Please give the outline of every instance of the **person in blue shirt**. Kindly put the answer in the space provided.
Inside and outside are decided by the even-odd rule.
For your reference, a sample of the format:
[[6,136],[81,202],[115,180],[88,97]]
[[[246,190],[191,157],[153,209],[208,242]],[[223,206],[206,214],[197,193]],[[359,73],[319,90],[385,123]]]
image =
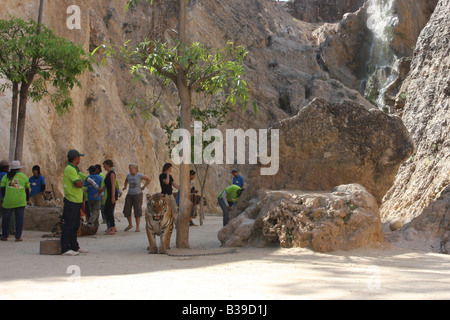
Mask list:
[[246,189],[245,188],[244,178],[239,173],[237,170],[238,169],[233,169],[231,172],[233,176],[233,185],[237,185],[238,186],[242,189]]
[[39,166],[35,165],[32,169],[33,174],[34,175],[29,178],[30,188],[31,188],[30,195],[30,200],[33,206],[45,206],[44,199],[42,195],[42,194],[45,190],[46,186],[45,179],[43,175],[41,175],[41,171]]
[[[0,161],[0,182],[4,176],[8,173],[9,169],[9,163],[7,160],[4,160]],[[2,208],[3,198],[1,192],[0,193],[0,218],[2,215]]]
[[89,174],[90,174],[84,183],[87,188],[87,204],[90,215],[88,222],[90,224],[92,224],[99,228],[99,217],[101,209],[101,203],[102,201],[101,194],[96,197],[97,193],[98,193],[98,189],[93,186],[92,184],[88,182],[90,179],[95,182],[98,187],[100,187],[102,183],[103,179],[98,173],[98,169],[94,166],[90,166],[88,170]]

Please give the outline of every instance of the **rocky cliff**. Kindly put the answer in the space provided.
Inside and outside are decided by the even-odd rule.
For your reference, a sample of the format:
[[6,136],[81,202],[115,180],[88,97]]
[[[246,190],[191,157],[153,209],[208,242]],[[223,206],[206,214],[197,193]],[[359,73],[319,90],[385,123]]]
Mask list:
[[[446,242],[449,236],[450,204],[448,200],[448,187],[450,181],[450,17],[448,13],[450,9],[450,1],[439,1],[434,13],[418,39],[411,65],[411,70],[400,91],[404,94],[406,100],[405,107],[399,111],[417,146],[417,150],[411,158],[403,164],[397,176],[393,188],[386,194],[381,211],[383,216],[389,220],[402,220],[408,232],[407,241],[402,245],[414,244],[417,248],[418,242],[429,243],[421,249],[437,251],[449,251],[439,242]],[[412,236],[415,227],[417,237]]]
[[[297,122],[299,115],[316,115],[316,129],[312,130],[307,121],[302,124],[309,138],[302,141],[302,133],[292,125],[292,136],[284,138],[285,150],[292,150],[303,157],[300,161],[286,151],[284,155],[287,162],[281,170],[282,177],[268,178],[264,185],[275,190],[289,188],[329,191],[337,184],[361,183],[381,204],[384,193],[392,187],[386,195],[380,213],[383,221],[402,220],[406,222],[421,214],[424,208],[443,208],[443,190],[449,183],[449,62],[449,4],[448,0],[390,1],[395,27],[388,29],[389,42],[384,44],[394,53],[407,59],[399,80],[388,91],[388,110],[395,111],[401,118],[370,110],[376,107],[363,97],[374,51],[373,32],[368,25],[369,7],[377,1],[296,0],[282,5],[271,0],[191,0],[189,7],[188,19],[190,40],[203,42],[212,47],[221,47],[229,40],[246,47],[249,53],[244,63],[247,73],[246,80],[259,107],[258,114],[248,111],[230,114],[230,123],[222,128],[268,128]],[[29,102],[26,130],[24,155],[25,173],[30,174],[33,164],[40,165],[49,185],[53,185],[58,193],[62,193],[62,175],[68,149],[75,148],[86,153],[81,169],[110,158],[115,161],[120,181],[124,180],[129,162],[139,163],[140,170],[153,178],[149,192],[159,191],[158,175],[163,164],[169,160],[163,126],[175,120],[178,110],[178,100],[174,86],[161,89],[156,81],[150,78],[132,82],[128,65],[109,59],[106,65],[81,76],[82,89],[76,89],[72,94],[75,105],[68,114],[58,116],[48,100],[37,103]],[[59,35],[81,44],[87,51],[105,42],[121,44],[130,39],[135,43],[147,37],[167,37],[176,26],[176,9],[172,0],[161,0],[151,7],[144,4],[124,13],[124,1],[98,0],[44,1],[44,23]],[[160,93],[164,108],[154,112],[152,118],[145,120],[141,117],[131,118],[124,107],[129,100]],[[210,171],[207,194],[209,212],[218,212],[216,205],[217,194],[231,182],[230,166],[214,166]],[[37,19],[38,0],[4,0],[0,18],[6,18],[11,14],[25,18]],[[1,157],[7,159],[10,116],[11,92],[0,93]],[[328,178],[315,181],[301,172],[319,163],[328,164]],[[73,13],[66,11],[72,5],[79,6],[81,14],[81,29],[68,29],[67,20]],[[261,178],[252,176],[252,166],[238,166],[250,185],[258,184]],[[296,183],[282,185],[282,180],[291,177],[290,167],[297,168]],[[308,200],[310,195],[298,190],[285,196],[300,195]],[[195,104],[208,104],[208,99],[197,95]],[[384,76],[393,70],[393,65],[382,68]],[[440,223],[440,238],[449,229]],[[410,158],[413,141],[418,148]],[[396,174],[399,165],[403,162],[405,155],[409,157]],[[375,208],[369,210],[377,216],[379,211]],[[371,123],[364,128],[364,117]],[[361,194],[359,187],[351,189]],[[173,176],[178,180],[176,169]],[[413,140],[406,133],[408,129]]]
[[[157,82],[149,78],[136,82],[132,81],[128,65],[109,59],[105,67],[95,67],[95,72],[84,74],[81,79],[82,89],[75,90],[72,95],[75,106],[69,113],[62,116],[58,116],[47,99],[37,103],[29,102],[26,129],[24,158],[25,172],[31,175],[31,168],[35,163],[40,165],[49,185],[54,185],[56,191],[62,193],[62,174],[68,149],[75,148],[87,153],[81,165],[84,170],[92,163],[99,163],[108,158],[114,159],[120,181],[125,178],[128,163],[134,162],[140,164],[140,171],[150,175],[154,180],[150,187],[150,192],[159,191],[158,175],[162,166],[169,158],[165,143],[164,125],[176,119],[178,104],[176,90],[172,87],[164,88],[162,95],[164,109],[156,111],[151,119],[131,118],[124,107],[129,100],[160,93],[161,89]],[[316,97],[320,97],[334,101],[350,100],[368,104],[359,93],[334,81],[316,59],[317,44],[313,33],[315,26],[294,19],[281,7],[269,0],[259,1],[254,0],[244,1],[231,0],[227,1],[191,1],[189,8],[189,27],[191,40],[203,42],[212,47],[222,47],[229,39],[247,47],[249,54],[245,62],[248,84],[260,108],[258,115],[248,110],[243,117],[240,111],[231,116],[231,128],[266,128],[279,121],[296,113]],[[129,39],[134,43],[154,35],[165,36],[164,32],[176,27],[176,9],[171,1],[160,1],[153,7],[143,4],[125,14],[122,1],[88,0],[65,1],[44,1],[44,23],[59,35],[81,44],[87,51],[105,42],[122,44]],[[5,2],[0,18],[7,18],[9,14],[25,18],[37,19],[39,1],[26,0],[12,1]],[[216,212],[215,197],[225,185],[221,180],[231,180],[228,168],[212,168],[207,196],[211,200],[208,210]],[[1,120],[3,124],[1,131],[3,137],[9,137],[11,92],[0,94]],[[79,6],[81,14],[81,29],[68,29],[67,21],[73,13],[67,9],[73,5]],[[1,139],[0,150],[3,158],[7,158],[8,139]],[[196,97],[195,103],[208,103],[207,99]]]

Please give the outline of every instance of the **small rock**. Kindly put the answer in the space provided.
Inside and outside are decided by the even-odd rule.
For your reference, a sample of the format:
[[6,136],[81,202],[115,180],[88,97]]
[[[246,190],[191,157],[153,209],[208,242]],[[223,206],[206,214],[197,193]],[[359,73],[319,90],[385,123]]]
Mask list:
[[389,227],[391,231],[395,231],[399,229],[403,226],[403,224],[401,220],[394,220],[396,221],[392,221],[389,225]]

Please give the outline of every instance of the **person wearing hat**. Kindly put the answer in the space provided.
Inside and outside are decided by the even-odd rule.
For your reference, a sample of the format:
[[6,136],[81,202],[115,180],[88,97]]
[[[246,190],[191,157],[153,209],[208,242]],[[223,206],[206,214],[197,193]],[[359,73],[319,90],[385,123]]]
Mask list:
[[77,239],[77,233],[80,226],[81,210],[83,203],[83,191],[84,181],[89,177],[82,173],[77,167],[81,161],[81,157],[85,155],[80,153],[76,150],[70,150],[68,153],[68,164],[64,171],[63,183],[64,191],[63,224],[61,236],[61,254],[67,256],[75,256],[81,253],[86,253],[87,251],[80,249]]
[[25,207],[29,204],[30,186],[28,177],[20,171],[23,167],[19,161],[12,161],[9,172],[3,177],[0,183],[1,194],[3,198],[2,223],[2,234],[1,241],[8,241],[10,220],[13,212],[15,216],[15,242],[22,242],[21,238],[23,229]]
[[231,206],[239,201],[239,199],[244,189],[243,189],[236,185],[231,185],[223,190],[219,195],[218,198],[218,203],[221,208],[223,212],[223,224],[224,228],[228,223],[229,219],[229,214],[231,210]]
[[246,188],[245,187],[244,178],[239,173],[237,169],[233,169],[231,172],[233,176],[233,185],[237,185],[238,186],[242,189]]

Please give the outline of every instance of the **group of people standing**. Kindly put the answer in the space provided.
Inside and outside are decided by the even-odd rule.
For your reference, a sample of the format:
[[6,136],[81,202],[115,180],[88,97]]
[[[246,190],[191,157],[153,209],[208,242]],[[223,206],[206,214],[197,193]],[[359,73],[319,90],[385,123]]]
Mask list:
[[[98,179],[100,175],[97,168],[94,165],[89,168],[90,175],[88,176],[81,172],[78,167],[84,154],[82,154],[76,150],[70,150],[68,153],[68,164],[65,169],[63,178],[64,190],[63,225],[61,239],[61,254],[67,256],[75,256],[81,253],[87,253],[87,250],[81,249],[77,240],[77,233],[80,226],[80,211],[83,206],[83,186],[87,186],[87,199],[89,215],[88,223],[98,224],[98,217],[99,197],[103,197],[104,209],[104,214],[107,224],[106,235],[114,235],[117,231],[114,214],[115,206],[121,192],[112,160],[105,160],[102,165],[107,173]],[[129,173],[124,182],[124,191],[128,188],[127,196],[126,197],[123,212],[128,221],[128,225],[124,231],[128,231],[133,228],[132,211],[134,211],[136,226],[136,232],[140,232],[140,221],[142,216],[143,196],[142,191],[152,182],[151,178],[143,174],[138,171],[138,166],[134,164],[129,164]],[[172,188],[180,189],[171,175],[172,165],[168,163],[164,165],[163,170],[159,178],[162,193],[168,196],[172,205],[176,207],[176,203]]]
[[[64,190],[63,225],[61,239],[61,255],[73,256],[83,253],[87,253],[87,250],[81,249],[77,240],[77,233],[80,226],[80,211],[83,206],[83,186],[87,186],[87,199],[89,215],[88,223],[98,224],[99,210],[102,206],[107,225],[106,235],[114,235],[117,231],[114,214],[116,203],[121,193],[117,177],[112,160],[105,160],[102,165],[107,174],[102,174],[97,166],[90,166],[89,171],[90,175],[88,176],[81,172],[78,167],[84,154],[82,154],[76,150],[70,150],[68,154],[68,164],[65,169],[63,178]],[[136,221],[136,232],[139,232],[140,222],[142,215],[143,194],[142,191],[151,183],[151,179],[143,174],[138,172],[138,166],[134,164],[129,164],[129,173],[125,180],[123,190],[129,189],[125,200],[124,209],[124,214],[128,221],[129,225],[124,231],[128,231],[133,228],[132,217],[131,215],[133,208]],[[142,180],[146,181],[142,187]]]
[[[77,233],[80,226],[80,213],[84,205],[88,218],[89,223],[99,226],[98,218],[101,212],[107,225],[106,235],[114,235],[117,231],[114,214],[115,206],[121,192],[112,160],[105,160],[103,164],[106,174],[102,172],[100,165],[93,165],[89,167],[87,175],[80,171],[78,167],[84,155],[76,150],[70,150],[67,155],[68,163],[64,171],[63,183],[64,193],[63,216],[63,225],[61,239],[61,254],[71,256],[88,252],[81,249],[77,240]],[[2,233],[0,240],[7,241],[10,233],[11,217],[15,215],[15,234],[16,242],[21,242],[25,207],[32,204],[32,199],[45,191],[45,178],[41,175],[39,166],[33,166],[33,176],[29,178],[20,171],[23,167],[19,161],[14,161],[10,164],[6,161],[0,161],[0,168],[0,207],[2,215]],[[129,173],[124,182],[124,191],[128,188],[123,212],[128,221],[128,227],[123,231],[128,231],[133,228],[132,213],[133,209],[136,222],[136,232],[140,231],[140,220],[142,216],[143,195],[142,191],[152,182],[151,178],[139,172],[136,164],[129,164]],[[236,204],[244,188],[244,180],[237,170],[233,169],[233,184],[223,190],[218,197],[218,202],[223,212],[223,222],[224,226],[228,223],[231,207]],[[180,186],[176,184],[171,174],[173,165],[166,162],[159,177],[161,193],[167,195],[173,208],[177,208],[179,200],[174,196],[174,188],[179,190]],[[198,192],[192,185],[196,172],[191,169],[191,192]],[[191,225],[195,225],[191,220]]]

